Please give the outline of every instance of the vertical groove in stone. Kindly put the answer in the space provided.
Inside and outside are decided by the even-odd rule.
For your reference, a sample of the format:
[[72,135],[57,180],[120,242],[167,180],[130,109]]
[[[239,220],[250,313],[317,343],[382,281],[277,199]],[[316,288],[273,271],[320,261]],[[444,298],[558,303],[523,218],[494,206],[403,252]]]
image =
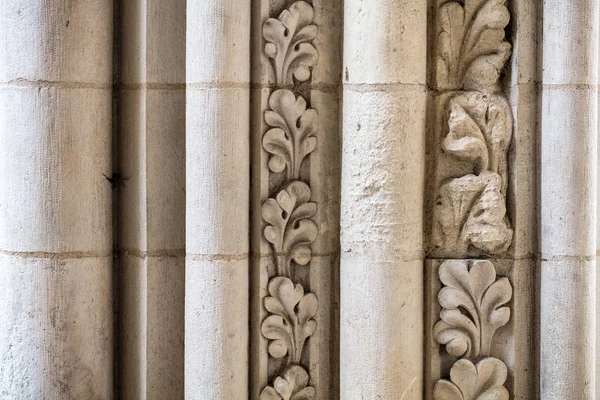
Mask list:
[[120,67],[119,97],[120,103],[119,173],[121,181],[116,182],[120,202],[119,227],[122,298],[120,326],[122,330],[121,351],[122,376],[120,380],[121,396],[125,399],[183,399],[184,386],[184,340],[185,226],[185,91],[186,51],[185,47],[186,19],[186,1],[135,0],[123,2],[121,14],[122,34],[122,61]]
[[249,186],[249,143],[250,1],[228,0],[187,0],[187,51],[186,79],[187,83],[186,130],[186,280],[185,322],[185,399],[246,399],[248,395],[248,316]]
[[341,233],[340,399],[406,398],[421,399],[423,395],[423,300],[424,296],[423,263],[423,208],[426,104],[427,36],[427,2],[380,0],[372,1],[346,0],[344,17],[344,107],[343,127]]
[[580,0],[569,2],[545,0],[543,4],[543,82],[541,125],[541,242],[542,260],[541,283],[541,399],[590,398],[595,397],[595,379],[596,281],[597,146],[598,124],[598,76],[599,2],[595,0]]
[[0,12],[0,176],[0,286],[0,398],[23,399],[72,400],[86,398],[109,400],[113,397],[111,238],[111,186],[104,176],[111,176],[112,0],[89,2],[74,2],[63,0],[21,0],[3,3]]

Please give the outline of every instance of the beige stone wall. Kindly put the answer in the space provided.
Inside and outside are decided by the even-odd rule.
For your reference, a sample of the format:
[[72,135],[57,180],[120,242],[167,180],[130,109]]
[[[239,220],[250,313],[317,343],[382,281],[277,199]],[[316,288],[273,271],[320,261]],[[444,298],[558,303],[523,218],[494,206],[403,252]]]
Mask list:
[[600,0],[0,0],[0,399],[373,400],[594,399],[599,385],[597,317],[598,177]]

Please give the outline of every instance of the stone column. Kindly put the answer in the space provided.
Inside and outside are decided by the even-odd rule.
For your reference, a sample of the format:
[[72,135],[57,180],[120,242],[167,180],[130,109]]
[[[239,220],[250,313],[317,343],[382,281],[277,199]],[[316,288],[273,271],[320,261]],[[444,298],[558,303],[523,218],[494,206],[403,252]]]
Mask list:
[[121,251],[120,264],[120,370],[120,394],[123,399],[183,399],[184,373],[185,203],[185,70],[186,0],[128,0],[120,3],[121,44],[119,98],[119,170],[122,180],[115,185],[119,195],[118,224],[118,241]]
[[112,0],[85,1],[47,0],[4,1],[0,7],[0,179],[0,347],[0,398],[30,400],[113,399],[112,293],[111,184],[111,158]]
[[187,0],[187,36],[186,201],[186,232],[185,399],[247,399],[248,387],[249,239],[249,151],[250,0]]
[[596,265],[595,257],[596,233],[598,102],[598,48],[599,0],[577,0],[569,2],[558,0],[544,0],[543,7],[543,81],[541,124],[541,249],[542,253],[541,290],[541,399],[587,399],[595,397],[595,391]]
[[342,163],[341,262],[340,373],[341,399],[400,399],[421,399],[423,392],[423,209],[426,106],[427,34],[427,3],[410,0],[376,0],[372,1],[346,0],[345,7],[343,146]]

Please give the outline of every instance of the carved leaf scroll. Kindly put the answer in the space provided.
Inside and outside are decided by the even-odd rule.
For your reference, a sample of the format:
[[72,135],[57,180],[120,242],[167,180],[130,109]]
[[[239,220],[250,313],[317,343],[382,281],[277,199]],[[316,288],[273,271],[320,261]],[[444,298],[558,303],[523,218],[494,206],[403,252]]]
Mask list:
[[297,1],[281,13],[278,19],[269,18],[263,26],[263,36],[266,40],[265,52],[273,61],[277,84],[282,85],[292,85],[294,77],[300,82],[306,82],[310,77],[311,73],[310,68],[317,64],[318,58],[317,50],[311,42],[317,37],[318,27],[313,23],[314,15],[314,8],[304,1]]
[[437,81],[440,90],[485,90],[496,87],[501,71],[510,55],[511,45],[505,39],[505,29],[509,22],[510,16],[504,0],[454,0],[443,2],[438,9],[438,25],[437,52],[438,56]]
[[291,363],[300,363],[305,342],[316,331],[316,323],[314,319],[317,313],[318,304],[316,296],[312,293],[305,294],[304,289],[299,283],[295,285],[290,279],[283,277],[274,277],[269,283],[268,290],[270,295],[264,299],[264,306],[270,314],[262,323],[261,330],[264,337],[270,340],[268,350],[270,355],[277,359],[288,355]]
[[[266,224],[263,233],[266,240],[270,243],[276,266],[276,275],[269,281],[268,294],[263,303],[268,315],[261,323],[261,332],[268,341],[267,349],[271,358],[282,359],[287,356],[283,373],[275,373],[272,385],[265,387],[260,396],[260,400],[313,400],[316,396],[316,389],[307,385],[310,379],[306,368],[300,365],[307,339],[316,331],[317,297],[292,280],[297,278],[294,268],[310,264],[312,254],[310,246],[318,236],[317,226],[311,218],[316,214],[317,204],[310,201],[311,188],[300,180],[300,172],[304,161],[316,148],[317,140],[318,116],[316,110],[308,108],[305,98],[294,93],[297,83],[308,81],[318,60],[318,54],[313,42],[318,32],[317,26],[313,23],[315,15],[313,7],[305,1],[295,1],[276,18],[270,18],[265,21],[262,32],[266,43],[264,48],[273,65],[277,89],[269,95],[269,108],[263,116],[269,128],[262,138],[262,146],[270,155],[268,163],[269,170],[277,175],[285,172],[285,179],[274,195],[262,204],[262,217]],[[282,364],[278,362],[277,367],[269,370],[281,371]]]
[[511,245],[513,233],[507,214],[506,203],[506,194],[508,183],[508,151],[512,136],[512,116],[509,104],[502,96],[477,92],[464,92],[453,96],[448,103],[449,114],[448,133],[442,142],[442,149],[471,169],[474,173],[447,180],[441,186],[438,193],[435,209],[436,230],[434,232],[434,244],[457,257],[504,253]]
[[510,106],[503,96],[486,94],[478,92],[465,92],[453,96],[449,102],[450,115],[448,125],[449,131],[442,144],[442,149],[462,161],[469,162],[476,166],[476,174],[489,170],[500,175],[503,182],[503,189],[505,193],[508,176],[507,167],[507,153],[512,137],[512,129],[513,121]]
[[277,90],[271,94],[269,101],[271,109],[265,112],[265,119],[271,129],[266,132],[263,138],[263,148],[271,154],[268,165],[270,170],[276,174],[287,170],[287,180],[298,180],[301,164],[307,155],[314,151],[317,141],[315,137],[318,124],[318,117],[315,109],[307,109],[307,104],[302,96],[296,97],[290,90]]
[[497,279],[495,268],[491,262],[486,260],[448,260],[441,265],[439,271],[439,277],[444,286],[438,294],[439,302],[443,309],[440,313],[441,320],[434,325],[434,336],[438,343],[445,345],[448,353],[454,356],[473,359],[483,356],[490,356],[492,340],[497,329],[507,324],[510,317],[510,308],[505,306],[510,300],[512,296],[512,287],[508,279],[504,277]]
[[267,386],[261,393],[260,400],[312,400],[316,398],[316,391],[314,387],[308,386],[309,377],[307,372],[300,365],[292,365],[285,370],[285,372],[274,380],[273,386]]
[[317,237],[318,231],[316,224],[310,219],[316,212],[317,208],[316,203],[309,201],[311,194],[310,187],[301,181],[294,181],[285,186],[276,196],[265,201],[262,207],[262,218],[269,225],[264,228],[264,238],[272,244],[274,252],[276,256],[278,275],[291,278],[291,260],[300,265],[306,265],[311,259],[311,250],[309,246]]
[[509,394],[504,385],[507,378],[507,367],[501,360],[491,357],[487,357],[474,364],[468,360],[464,359],[458,360],[452,367],[450,371],[450,380],[443,379],[436,382],[433,393],[434,400],[509,400]]

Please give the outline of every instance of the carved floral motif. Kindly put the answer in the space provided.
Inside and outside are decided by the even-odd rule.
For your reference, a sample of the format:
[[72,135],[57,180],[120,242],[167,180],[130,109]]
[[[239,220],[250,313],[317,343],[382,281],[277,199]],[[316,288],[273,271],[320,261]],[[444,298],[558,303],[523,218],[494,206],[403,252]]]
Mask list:
[[309,376],[307,372],[300,365],[292,365],[279,377],[275,378],[273,386],[267,386],[261,393],[260,400],[312,400],[316,398],[316,393],[315,388],[308,386]]
[[501,361],[492,357],[487,357],[474,364],[470,360],[462,359],[456,362],[452,367],[450,373],[450,380],[441,379],[434,385],[433,396],[434,400],[509,400],[509,394],[507,390],[504,386],[507,376],[507,366]]
[[280,173],[286,170],[288,180],[298,179],[302,162],[315,149],[317,140],[314,135],[316,134],[318,121],[317,114],[314,109],[307,109],[307,104],[302,96],[296,97],[292,91],[283,89],[274,91],[269,98],[269,104],[271,109],[265,112],[265,120],[271,128],[266,133],[263,138],[263,148],[271,154],[268,165],[270,170],[275,173]]
[[262,206],[262,219],[269,224],[264,230],[264,238],[271,243],[276,257],[277,271],[278,275],[291,278],[291,264],[292,260],[301,265],[305,265],[310,261],[311,255],[310,245],[316,238],[318,234],[316,224],[310,219],[316,212],[317,207],[315,202],[309,202],[311,192],[309,186],[300,181],[294,181],[285,187],[273,198],[268,199]]
[[512,286],[506,277],[497,278],[495,268],[491,262],[486,260],[447,260],[440,265],[439,276],[443,286],[438,295],[439,302],[442,307],[440,319],[433,328],[433,336],[440,345],[444,345],[450,355],[462,358],[453,365],[450,372],[450,380],[439,380],[434,387],[434,400],[459,400],[508,399],[508,393],[504,386],[507,376],[507,366],[500,360],[490,356],[493,337],[497,329],[507,324],[510,318],[510,308],[506,305],[512,297]]
[[[275,174],[285,174],[286,181],[275,194],[262,204],[262,217],[266,225],[263,231],[264,239],[270,243],[276,267],[276,275],[269,278],[268,296],[264,298],[263,305],[268,314],[261,324],[261,333],[268,341],[268,355],[274,359],[282,359],[287,356],[283,372],[274,378],[272,385],[264,388],[260,396],[260,400],[313,400],[316,395],[316,388],[309,386],[310,376],[301,363],[306,342],[316,331],[318,302],[316,296],[295,281],[294,267],[309,265],[312,255],[310,245],[318,238],[317,224],[311,219],[316,214],[317,204],[311,201],[311,187],[299,179],[302,162],[314,151],[317,143],[318,118],[316,110],[307,107],[307,101],[292,90],[279,88],[269,95],[269,108],[263,117],[269,127],[262,140],[263,149],[270,154],[268,165],[270,171]],[[266,41],[265,52],[271,58],[277,85],[287,87],[310,79],[311,69],[319,58],[313,43],[319,29],[313,24],[314,8],[304,1],[297,1],[281,13],[278,19],[269,18],[263,26],[263,36]]]
[[317,25],[313,24],[314,14],[314,8],[304,1],[297,1],[281,13],[278,19],[269,18],[263,26],[263,36],[267,42],[265,49],[266,54],[272,59],[277,83],[279,85],[290,85],[294,83],[293,78],[300,82],[304,82],[310,79],[311,72],[310,68],[317,64],[318,58],[317,50],[311,42],[316,38],[318,31]]
[[444,111],[448,120],[441,145],[442,151],[451,156],[450,160],[469,172],[461,176],[455,176],[441,183],[434,208],[435,222],[433,232],[433,244],[445,257],[465,257],[500,254],[506,252],[510,246],[513,234],[507,214],[506,201],[508,181],[508,150],[512,139],[513,121],[510,105],[504,95],[499,93],[499,81],[500,73],[510,55],[511,45],[505,41],[504,29],[508,24],[510,16],[504,0],[454,0],[442,2],[438,9],[438,34],[437,50],[438,60],[437,83],[440,90],[452,90],[446,101]]
[[502,69],[510,55],[511,45],[505,39],[505,29],[509,22],[510,16],[504,0],[454,0],[442,2],[438,10],[437,67],[437,87],[442,90],[480,90],[491,87],[496,86]]
[[300,363],[305,342],[316,330],[316,323],[314,319],[317,313],[317,297],[311,293],[305,294],[304,289],[299,283],[295,285],[290,279],[278,276],[270,280],[268,290],[270,295],[264,299],[264,307],[270,314],[262,323],[261,330],[264,337],[270,340],[268,350],[270,355],[277,359],[288,355],[288,363]]

